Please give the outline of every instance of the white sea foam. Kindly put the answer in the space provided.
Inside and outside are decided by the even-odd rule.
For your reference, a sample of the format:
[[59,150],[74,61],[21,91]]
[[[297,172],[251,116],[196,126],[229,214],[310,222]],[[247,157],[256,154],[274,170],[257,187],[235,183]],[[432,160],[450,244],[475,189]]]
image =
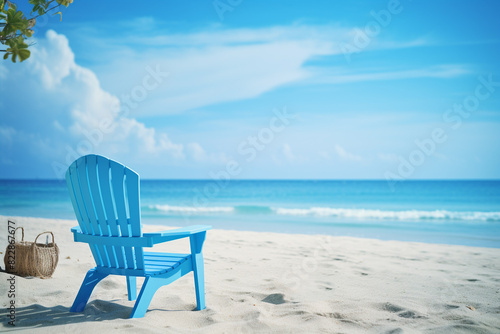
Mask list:
[[280,215],[306,216],[333,217],[363,219],[380,219],[403,220],[463,220],[496,221],[500,221],[500,212],[482,212],[472,211],[466,212],[441,210],[427,211],[415,210],[395,211],[381,210],[359,209],[330,208],[328,207],[314,207],[309,209],[287,208],[276,208],[275,212]]
[[182,206],[160,205],[150,205],[148,209],[156,210],[164,212],[177,213],[189,213],[193,214],[200,213],[230,213],[234,211],[234,207],[206,207]]
[[399,211],[371,209],[354,209],[323,207],[301,208],[272,208],[264,206],[241,206],[231,207],[217,206],[213,207],[203,206],[174,206],[173,205],[152,205],[148,206],[149,210],[175,214],[188,214],[192,215],[201,214],[218,214],[222,213],[227,214],[272,214],[294,216],[331,217],[354,219],[370,219],[393,220],[430,220],[453,221],[459,220],[466,221],[500,221],[500,212],[460,211],[436,210],[431,211],[419,210],[403,210]]

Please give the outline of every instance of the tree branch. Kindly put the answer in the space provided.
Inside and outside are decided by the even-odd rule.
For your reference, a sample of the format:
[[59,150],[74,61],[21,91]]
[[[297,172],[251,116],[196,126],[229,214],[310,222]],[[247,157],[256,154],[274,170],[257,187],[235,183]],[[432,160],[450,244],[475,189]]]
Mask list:
[[[50,11],[56,8],[61,6],[59,3],[58,5],[51,7],[53,8],[48,9],[42,14],[40,14],[34,17],[30,18],[31,19],[35,19],[41,16],[46,14]],[[53,0],[48,3],[49,4],[51,3],[55,0]]]
[[17,34],[13,36],[10,36],[0,37],[0,41],[5,41],[18,37],[23,35],[21,34]]

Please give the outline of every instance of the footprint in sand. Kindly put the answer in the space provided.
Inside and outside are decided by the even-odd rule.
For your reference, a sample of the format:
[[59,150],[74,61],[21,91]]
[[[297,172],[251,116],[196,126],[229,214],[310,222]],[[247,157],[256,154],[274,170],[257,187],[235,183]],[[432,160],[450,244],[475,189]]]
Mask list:
[[384,333],[386,334],[397,334],[404,333],[403,329],[399,328],[394,328],[396,329],[389,330]]
[[275,293],[277,294],[273,294],[269,295],[263,299],[261,300],[264,302],[276,305],[285,303],[286,302],[284,299],[284,295],[280,293]]
[[392,313],[396,313],[399,317],[410,319],[415,319],[424,318],[424,316],[419,315],[415,312],[393,304],[389,303],[385,303],[383,306],[383,309]]
[[386,303],[383,305],[383,309],[392,313],[396,313],[399,312],[404,311],[404,308],[398,306],[390,303]]

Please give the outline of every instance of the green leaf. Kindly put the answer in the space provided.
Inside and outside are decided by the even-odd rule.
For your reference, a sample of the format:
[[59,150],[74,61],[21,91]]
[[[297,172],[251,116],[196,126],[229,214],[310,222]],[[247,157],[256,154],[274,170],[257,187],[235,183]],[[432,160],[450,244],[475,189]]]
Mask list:
[[23,37],[22,36],[18,36],[18,37],[10,39],[5,43],[10,47],[5,51],[7,51],[7,55],[11,54],[12,56],[12,61],[15,62],[18,57],[21,62],[30,57],[30,51],[28,50],[28,46],[24,41]]
[[25,17],[24,19],[23,13],[12,8],[10,8],[7,12],[7,20],[6,18],[7,23],[3,31],[5,35],[11,33],[16,33],[18,29],[19,30],[23,30],[27,29],[28,25],[28,21]]
[[30,55],[30,51],[27,49],[21,49],[20,51],[19,49],[18,55],[21,62],[27,59]]
[[33,5],[33,8],[31,13],[38,12],[39,15],[43,15],[49,4],[47,1],[48,0],[29,0],[29,3]]
[[[16,1],[0,0],[0,44],[7,46],[3,58],[8,60],[9,56],[14,63],[18,60],[21,62],[30,57],[29,45],[25,41],[25,39],[32,37],[34,32],[33,29],[36,23],[35,19],[28,20],[24,15],[22,11],[17,11]],[[55,2],[60,6],[68,7],[74,0],[27,0],[31,6],[31,14],[38,13],[38,16],[46,15],[50,4]],[[59,15],[62,21],[62,12],[60,11],[52,15]],[[23,4],[22,8],[29,7]],[[58,7],[57,5],[50,9]]]
[[9,2],[11,1],[7,1],[7,2],[9,9],[13,9],[13,10],[17,11],[17,5],[14,3]]
[[68,7],[69,5],[69,4],[73,3],[73,0],[56,0],[59,5],[64,5],[62,6]]
[[53,16],[54,16],[58,14],[60,15],[60,21],[62,21],[62,12],[60,11],[53,14]]

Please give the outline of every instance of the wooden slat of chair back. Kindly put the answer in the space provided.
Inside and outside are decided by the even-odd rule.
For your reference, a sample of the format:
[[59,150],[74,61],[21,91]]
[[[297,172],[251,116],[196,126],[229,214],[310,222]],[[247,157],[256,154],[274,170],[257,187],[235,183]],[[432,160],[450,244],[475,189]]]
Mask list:
[[[82,233],[106,237],[142,237],[140,217],[139,175],[121,164],[101,156],[88,155],[78,159],[70,166],[66,175],[66,179],[70,189],[70,195]],[[94,243],[89,243],[93,255],[98,266],[131,269],[144,269],[144,263],[142,247],[129,247],[105,245]]]

